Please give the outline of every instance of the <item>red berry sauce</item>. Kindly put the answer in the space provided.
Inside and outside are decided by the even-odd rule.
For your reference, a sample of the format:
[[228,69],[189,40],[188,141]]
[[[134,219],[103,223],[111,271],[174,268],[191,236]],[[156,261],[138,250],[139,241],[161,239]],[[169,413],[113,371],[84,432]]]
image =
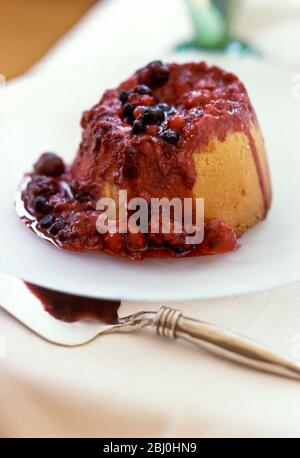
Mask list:
[[46,288],[34,285],[26,281],[25,284],[32,293],[37,297],[44,307],[45,311],[46,311],[55,318],[69,323],[85,319],[90,319],[100,321],[107,324],[114,324],[118,322],[118,310],[120,306],[120,301],[103,300],[84,297],[74,295],[60,292]]
[[95,222],[99,214],[96,210],[96,203],[100,196],[103,188],[108,182],[128,191],[128,199],[139,196],[149,202],[152,197],[181,198],[191,197],[196,177],[193,155],[196,148],[203,149],[214,137],[224,142],[228,132],[244,132],[249,139],[267,212],[270,204],[259,159],[250,129],[257,121],[245,87],[237,77],[216,67],[208,67],[206,63],[168,64],[156,61],[139,70],[117,88],[106,91],[99,102],[91,109],[83,113],[81,124],[83,129],[82,139],[75,161],[67,168],[58,157],[52,154],[43,155],[35,165],[33,173],[26,175],[17,204],[18,215],[37,233],[61,248],[79,251],[104,251],[111,254],[139,260],[148,257],[178,257],[208,255],[231,251],[239,247],[233,230],[219,220],[206,221],[204,242],[198,245],[185,245],[183,234],[98,234]]

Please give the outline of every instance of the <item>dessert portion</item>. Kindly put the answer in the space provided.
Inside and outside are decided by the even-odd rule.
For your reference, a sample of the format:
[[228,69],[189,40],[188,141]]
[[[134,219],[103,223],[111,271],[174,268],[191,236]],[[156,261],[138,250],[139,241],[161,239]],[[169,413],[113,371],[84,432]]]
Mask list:
[[[73,164],[68,168],[59,157],[52,153],[44,153],[37,162],[32,173],[26,175],[23,182],[17,209],[23,220],[40,235],[62,248],[80,251],[104,251],[114,255],[138,259],[149,257],[176,257],[218,254],[238,248],[237,237],[266,217],[271,201],[271,186],[263,139],[256,116],[243,83],[234,74],[228,73],[215,66],[209,67],[205,62],[181,64],[165,64],[160,61],[155,61],[142,68],[117,88],[106,91],[99,102],[91,109],[83,113],[81,124],[83,129],[82,140]],[[193,245],[185,243],[185,233],[158,234],[138,232],[99,234],[95,223],[100,212],[95,208],[100,197],[112,197],[117,203],[119,190],[127,190],[128,200],[138,196],[149,202],[153,198],[203,198],[205,203],[204,241]]]

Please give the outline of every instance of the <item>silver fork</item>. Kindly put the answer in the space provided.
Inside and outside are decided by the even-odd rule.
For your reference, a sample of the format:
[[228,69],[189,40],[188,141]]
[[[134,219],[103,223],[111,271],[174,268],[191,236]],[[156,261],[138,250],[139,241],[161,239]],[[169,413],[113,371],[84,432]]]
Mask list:
[[178,310],[163,305],[157,312],[147,311],[142,311],[126,317],[121,317],[113,324],[109,324],[94,322],[66,323],[56,320],[45,312],[40,303],[29,291],[21,280],[6,274],[0,273],[0,301],[2,308],[38,335],[49,342],[66,347],[77,347],[85,345],[93,341],[100,336],[115,333],[129,333],[148,327],[155,329],[157,335],[174,340],[181,339],[194,344],[208,344],[210,350],[221,350],[221,354],[226,357],[262,370],[290,377],[300,376],[300,366],[276,353],[255,341],[221,326],[186,317]]
[[88,343],[94,340],[99,336],[105,334],[110,334],[116,332],[131,332],[139,330],[146,327],[153,327],[156,331],[157,335],[174,340],[178,338],[197,345],[204,343],[225,351],[227,356],[241,363],[255,367],[262,370],[288,376],[300,376],[300,366],[276,354],[270,350],[251,339],[225,328],[209,323],[184,316],[180,311],[169,307],[163,306],[156,312],[141,312],[119,319],[118,323],[96,333],[80,345]]

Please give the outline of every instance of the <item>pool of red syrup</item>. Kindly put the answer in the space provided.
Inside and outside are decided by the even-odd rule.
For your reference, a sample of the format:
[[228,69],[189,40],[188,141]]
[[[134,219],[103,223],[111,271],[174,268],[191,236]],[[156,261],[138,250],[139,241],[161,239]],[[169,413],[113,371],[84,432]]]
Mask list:
[[45,310],[56,319],[67,322],[73,322],[88,319],[100,321],[109,324],[115,324],[118,320],[118,310],[120,306],[120,301],[113,301],[100,299],[96,299],[64,293],[38,286],[28,282],[24,282],[30,291],[38,298]]

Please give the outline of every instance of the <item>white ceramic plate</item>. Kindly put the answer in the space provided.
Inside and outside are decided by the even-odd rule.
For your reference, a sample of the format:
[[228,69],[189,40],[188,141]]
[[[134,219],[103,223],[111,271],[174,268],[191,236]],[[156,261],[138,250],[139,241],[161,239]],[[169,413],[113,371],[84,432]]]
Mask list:
[[24,172],[30,170],[33,163],[42,151],[55,151],[69,161],[73,158],[80,139],[79,121],[82,110],[96,103],[105,87],[112,87],[132,72],[136,63],[111,62],[104,66],[92,65],[84,68],[77,68],[67,74],[45,77],[32,76],[12,83],[5,91],[0,90],[0,159],[1,181],[0,209],[1,213],[0,236],[0,269],[26,280],[47,287],[80,295],[141,301],[203,299],[258,291],[300,280],[300,128],[300,99],[296,97],[297,91],[293,89],[292,75],[275,67],[252,60],[223,60],[217,56],[212,59],[233,71],[237,72],[247,85],[266,138],[273,181],[274,199],[272,209],[267,220],[246,234],[241,240],[242,247],[239,251],[220,256],[189,259],[131,261],[119,259],[103,254],[79,254],[63,251],[38,238],[17,219],[13,204],[15,191]]

